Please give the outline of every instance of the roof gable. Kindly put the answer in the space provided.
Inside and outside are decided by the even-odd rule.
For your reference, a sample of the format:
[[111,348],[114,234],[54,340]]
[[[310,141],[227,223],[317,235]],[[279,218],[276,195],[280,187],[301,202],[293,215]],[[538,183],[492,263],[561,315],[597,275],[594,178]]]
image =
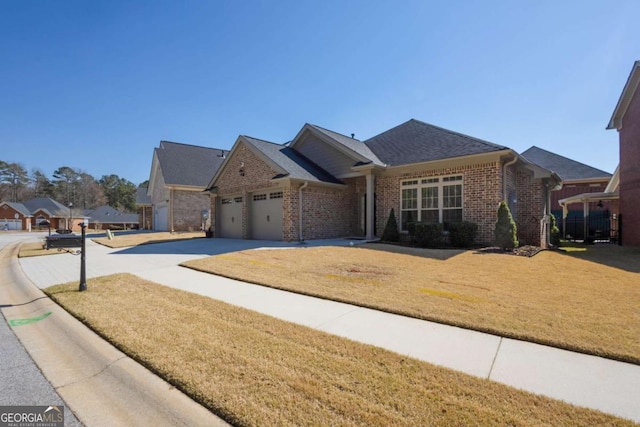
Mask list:
[[270,159],[283,170],[282,176],[275,177],[282,177],[286,176],[290,178],[332,183],[343,183],[306,157],[294,149],[285,145],[278,144],[250,137],[244,136],[246,140]]
[[601,178],[607,179],[613,176],[609,173],[582,163],[534,146],[520,154],[529,161],[556,173],[564,180],[575,180]]
[[635,61],[630,74],[624,87],[609,123],[606,129],[615,129],[620,130],[622,127],[622,122],[628,108],[640,84],[640,61]]
[[435,126],[417,120],[413,119],[369,139],[364,142],[381,161],[390,166],[405,165],[494,152],[509,149],[502,146]]
[[224,150],[220,149],[197,146],[167,141],[161,141],[160,147],[153,149],[158,161],[159,170],[161,171],[165,184],[169,186],[182,186],[205,187],[211,178],[217,171],[224,161]]
[[139,205],[152,205],[152,201],[150,196],[148,193],[148,187],[138,187],[136,190],[136,204]]
[[32,212],[31,213],[23,203],[15,202],[2,202],[0,205],[5,205],[11,208],[22,215],[23,216],[31,216]]

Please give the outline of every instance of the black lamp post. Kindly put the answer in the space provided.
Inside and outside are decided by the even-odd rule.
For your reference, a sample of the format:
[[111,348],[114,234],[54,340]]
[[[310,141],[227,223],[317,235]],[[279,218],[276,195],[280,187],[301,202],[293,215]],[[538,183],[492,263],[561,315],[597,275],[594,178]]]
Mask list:
[[79,291],[83,291],[87,290],[86,277],[86,243],[85,245],[86,237],[86,232],[85,234],[86,224],[83,222],[79,224],[81,228],[81,259],[80,278]]

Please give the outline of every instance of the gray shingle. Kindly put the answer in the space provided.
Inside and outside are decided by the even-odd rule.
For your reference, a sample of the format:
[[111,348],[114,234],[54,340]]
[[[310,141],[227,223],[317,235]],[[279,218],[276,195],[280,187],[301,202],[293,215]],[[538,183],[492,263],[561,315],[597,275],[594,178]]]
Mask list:
[[118,211],[111,206],[105,205],[89,211],[85,212],[85,216],[89,217],[91,222],[122,224],[136,224],[140,221],[137,213],[123,213]]
[[147,196],[148,187],[138,187],[136,190],[136,204],[139,205],[152,205],[152,201],[150,196],[148,194]]
[[478,154],[507,150],[508,148],[472,137],[431,125],[417,120],[413,119],[369,139],[364,142],[381,161],[390,166],[404,165]]
[[609,173],[568,158],[548,151],[532,145],[532,147],[520,154],[525,158],[531,162],[556,173],[564,180],[574,180],[600,178],[609,178],[613,175]]
[[27,207],[22,203],[14,202],[4,202],[4,203],[12,208],[19,213],[24,216],[29,216],[32,214],[31,213]]
[[210,179],[217,171],[224,159],[221,155],[225,150],[220,149],[197,146],[167,141],[161,141],[160,146],[155,150],[166,185],[180,185],[200,187],[206,187]]
[[38,210],[41,209],[47,212],[50,216],[59,217],[69,217],[69,208],[58,202],[50,198],[35,198],[30,200],[23,202],[24,206],[33,214]]
[[291,148],[284,145],[274,143],[246,136],[243,136],[246,140],[263,153],[281,168],[285,171],[284,176],[297,179],[302,179],[311,181],[342,184],[342,182],[313,162],[298,152]]

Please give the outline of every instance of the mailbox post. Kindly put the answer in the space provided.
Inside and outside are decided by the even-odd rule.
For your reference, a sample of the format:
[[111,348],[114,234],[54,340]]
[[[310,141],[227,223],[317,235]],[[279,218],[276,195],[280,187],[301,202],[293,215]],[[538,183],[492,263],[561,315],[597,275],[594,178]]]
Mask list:
[[79,291],[83,291],[87,290],[86,277],[86,226],[87,226],[84,222],[80,224],[82,240],[81,241],[81,261],[80,278]]

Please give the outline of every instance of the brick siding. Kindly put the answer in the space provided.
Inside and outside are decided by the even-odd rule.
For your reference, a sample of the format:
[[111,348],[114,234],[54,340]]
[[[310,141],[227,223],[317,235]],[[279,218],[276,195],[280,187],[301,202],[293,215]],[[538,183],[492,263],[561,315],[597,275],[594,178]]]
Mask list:
[[640,246],[640,120],[640,88],[637,88],[624,117],[619,135],[620,143],[620,211],[622,215],[622,244],[630,246]]
[[209,209],[210,198],[208,194],[197,191],[173,190],[173,231],[196,231],[202,229],[202,211]]

